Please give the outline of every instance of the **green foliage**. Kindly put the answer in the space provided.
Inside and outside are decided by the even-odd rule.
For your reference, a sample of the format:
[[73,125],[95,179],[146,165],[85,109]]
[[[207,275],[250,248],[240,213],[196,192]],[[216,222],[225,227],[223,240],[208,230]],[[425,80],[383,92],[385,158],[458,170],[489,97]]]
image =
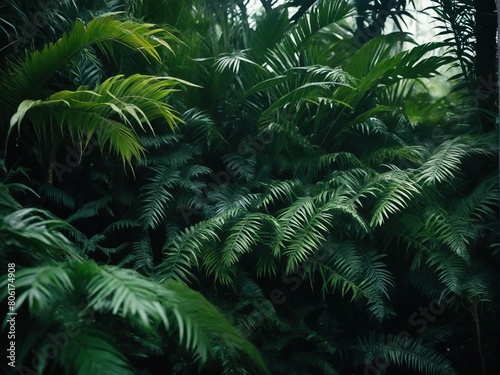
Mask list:
[[372,358],[380,354],[385,360],[398,365],[408,367],[419,373],[434,374],[456,374],[449,361],[433,350],[428,348],[418,341],[403,337],[392,335],[387,335],[381,336],[371,335],[364,339],[360,339],[358,345],[354,348],[364,354],[365,358]]
[[[26,318],[18,363],[27,363],[26,353],[48,346],[48,333],[75,325],[80,331],[53,361],[40,361],[39,373],[156,373],[156,361],[173,374],[210,373],[233,374],[346,374],[372,370],[376,373],[462,374],[479,372],[476,352],[489,361],[496,356],[490,331],[497,309],[497,250],[498,181],[496,136],[481,133],[463,112],[460,90],[436,99],[433,79],[457,60],[447,53],[436,53],[453,42],[417,44],[407,32],[378,33],[359,44],[359,17],[375,22],[381,4],[328,0],[293,3],[310,11],[291,24],[286,7],[267,2],[266,13],[251,20],[242,1],[131,1],[94,4],[91,11],[81,10],[73,26],[55,26],[51,44],[41,36],[20,60],[9,59],[0,75],[3,107],[10,123],[1,130],[9,135],[5,163],[0,163],[0,229],[2,258],[20,264],[16,275],[18,306]],[[64,147],[74,143],[78,162],[57,182],[50,180],[51,163],[64,160]],[[427,305],[436,317],[423,328],[412,332]],[[400,2],[386,20],[406,15],[405,2]],[[443,6],[444,21],[472,17],[470,13],[458,16]],[[94,135],[101,152],[84,152]],[[14,172],[17,163],[31,174]],[[412,338],[404,339],[394,333],[407,331]],[[22,184],[36,187],[37,195]]]

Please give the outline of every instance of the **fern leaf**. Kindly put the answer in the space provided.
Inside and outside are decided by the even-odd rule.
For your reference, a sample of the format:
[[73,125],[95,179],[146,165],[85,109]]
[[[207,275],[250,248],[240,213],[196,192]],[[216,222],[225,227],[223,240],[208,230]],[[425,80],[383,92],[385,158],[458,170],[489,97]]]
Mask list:
[[72,373],[78,375],[92,374],[127,375],[131,375],[135,373],[130,366],[125,356],[112,343],[111,337],[107,334],[94,328],[84,327],[78,335],[69,339],[67,345],[63,347],[56,359],[66,373]]
[[139,215],[139,219],[144,228],[150,228],[154,229],[158,227],[167,214],[168,210],[168,204],[173,198],[172,194],[167,189],[173,189],[174,184],[176,184],[180,177],[179,171],[163,166],[157,166],[150,169],[154,172],[154,176],[149,179],[148,183],[142,186],[139,198],[141,202],[141,207]]
[[403,338],[391,334],[385,335],[379,335],[373,334],[364,339],[359,339],[357,345],[353,348],[364,354],[366,358],[373,358],[378,355],[384,358],[387,362],[395,364],[399,366],[409,367],[420,374],[433,375],[455,375],[456,373],[449,361],[436,351],[425,346],[420,341]]

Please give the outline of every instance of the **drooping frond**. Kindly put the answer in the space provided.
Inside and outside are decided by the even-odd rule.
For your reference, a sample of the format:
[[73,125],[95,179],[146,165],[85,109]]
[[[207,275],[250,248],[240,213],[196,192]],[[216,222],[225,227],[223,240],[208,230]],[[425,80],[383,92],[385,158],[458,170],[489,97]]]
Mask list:
[[456,202],[455,210],[460,217],[476,220],[481,223],[487,218],[495,216],[495,207],[498,206],[499,196],[498,188],[499,188],[498,174],[494,173],[480,182],[471,194],[465,198]]
[[59,230],[69,227],[69,224],[56,218],[51,214],[46,211],[33,208],[24,208],[16,210],[5,215],[0,222],[0,232],[6,235],[11,247],[15,246],[23,252],[28,251],[34,251],[33,257],[41,260],[48,261],[61,260],[67,257],[73,259],[80,259],[80,256],[76,253],[73,245]]
[[248,357],[252,362],[252,366],[257,373],[269,374],[267,367],[256,348],[239,333],[219,311],[204,298],[201,294],[173,281],[168,281],[165,286],[168,300],[166,304],[173,312],[176,318],[181,342],[188,348],[195,348],[203,361],[207,359],[208,354],[212,351],[215,343],[219,343],[234,354],[238,351]]
[[154,267],[153,260],[153,254],[151,242],[150,238],[147,234],[143,233],[139,240],[132,244],[132,256],[134,261],[133,268],[149,276],[152,272]]
[[[41,313],[52,304],[57,303],[58,299],[72,292],[75,288],[71,280],[69,271],[65,268],[58,265],[46,265],[18,270],[15,275],[16,289],[18,289],[16,303],[16,309],[20,309],[27,300],[30,313],[34,315]],[[7,278],[2,283],[3,288],[0,297],[3,300],[7,295]]]
[[22,63],[14,64],[1,76],[2,88],[1,98],[4,106],[8,108],[7,114],[14,110],[25,99],[43,99],[51,94],[46,88],[46,84],[55,73],[65,68],[68,63],[82,51],[92,46],[96,46],[107,56],[113,56],[113,43],[119,43],[138,51],[146,57],[150,57],[160,61],[160,56],[155,47],[162,45],[168,47],[166,41],[175,39],[172,34],[151,24],[128,21],[120,21],[109,15],[93,19],[86,25],[78,19],[71,33],[66,34],[55,43],[46,45],[43,50],[28,53]]
[[364,354],[364,365],[366,369],[370,367],[365,365],[374,360],[375,357],[380,356],[387,362],[400,366],[409,367],[420,374],[433,375],[454,375],[456,373],[451,364],[445,357],[436,351],[425,346],[419,340],[415,340],[390,334],[384,335],[372,334],[365,338],[358,340],[358,344],[352,348]]
[[75,207],[75,203],[74,199],[71,195],[64,191],[56,187],[50,185],[44,184],[39,184],[38,190],[43,197],[56,204],[66,208],[72,209]]
[[376,187],[378,191],[377,201],[374,208],[370,224],[373,226],[381,226],[390,216],[395,214],[406,208],[412,199],[420,193],[419,187],[407,172],[396,169],[394,170],[380,175],[378,178],[378,183]]
[[461,294],[462,282],[466,279],[467,271],[467,265],[464,259],[456,254],[443,251],[437,251],[428,255],[427,263],[432,267],[436,268],[439,281],[443,283],[447,290],[457,294]]
[[142,277],[134,271],[110,266],[99,268],[95,268],[95,272],[88,284],[89,302],[89,306],[96,309],[104,312],[109,311],[114,315],[118,315],[127,318],[136,318],[144,328],[151,329],[152,324],[156,322],[161,322],[168,328],[169,322],[164,309],[161,303],[158,299],[158,285]]
[[[175,329],[178,333],[180,341],[185,348],[196,353],[203,364],[214,353],[213,346],[219,344],[235,355],[242,354],[246,356],[260,373],[268,373],[265,364],[254,346],[244,338],[239,333],[221,313],[200,294],[172,280],[162,284],[151,280],[139,274],[135,271],[114,266],[99,266],[91,261],[77,263],[73,262],[62,263],[54,266],[28,267],[16,272],[16,283],[18,294],[16,308],[20,308],[28,301],[28,309],[33,316],[39,314],[48,307],[57,308],[61,299],[73,295],[77,298],[85,298],[85,309],[102,314],[121,317],[134,326],[146,331],[163,327],[169,332]],[[101,366],[105,366],[107,373],[128,373],[125,357],[111,344],[109,336],[100,329],[101,334],[96,333],[94,322],[90,321],[77,336],[69,338],[71,344],[64,347],[58,359],[66,370],[73,369],[75,365],[99,373]],[[2,301],[7,295],[6,281],[2,282]],[[111,362],[105,365],[101,362],[106,359]]]
[[316,252],[326,240],[325,234],[327,233],[331,225],[332,214],[328,205],[318,207],[311,197],[300,197],[293,204],[279,215],[278,219],[283,229],[283,237],[285,250],[284,253],[288,259],[286,268],[288,272],[292,272],[303,262],[310,256]]
[[213,341],[219,341],[233,350],[237,349],[250,357],[258,368],[265,371],[265,366],[256,349],[238,333],[222,314],[199,293],[171,280],[161,285],[142,277],[134,271],[107,266],[99,269],[95,274],[88,286],[90,300],[89,305],[103,312],[108,311],[112,314],[130,318],[134,317],[140,322],[142,326],[148,329],[154,324],[162,323],[166,329],[170,331],[172,323],[176,325],[180,341],[187,349],[195,351],[204,363],[212,351]]
[[150,168],[155,175],[148,179],[148,183],[144,184],[141,188],[141,192],[139,196],[140,203],[140,208],[139,219],[144,227],[154,229],[158,227],[166,216],[168,212],[168,204],[172,201],[173,197],[170,191],[173,189],[175,183],[179,180],[180,176],[178,171],[166,166],[157,166]]
[[200,254],[205,247],[209,247],[218,240],[217,230],[221,229],[221,223],[216,220],[208,220],[187,228],[183,231],[174,235],[163,247],[164,257],[157,269],[157,277],[162,280],[173,279],[183,283],[187,283],[189,279],[194,277],[191,267],[198,265]]
[[105,368],[105,374],[114,375],[133,375],[134,371],[130,366],[124,354],[119,351],[116,344],[112,343],[112,337],[104,332],[95,328],[83,327],[77,336],[70,338],[57,357],[57,361],[66,373],[72,373],[77,375],[94,374],[101,374]]
[[112,199],[110,195],[103,196],[103,197],[93,201],[86,203],[79,208],[78,211],[66,218],[67,223],[71,223],[76,220],[87,219],[96,216],[98,212],[102,210],[108,206]]
[[438,240],[450,248],[455,253],[466,260],[469,260],[468,246],[475,233],[472,229],[466,218],[444,212],[437,210],[429,210],[426,214],[426,226],[429,232],[433,234]]
[[348,241],[334,243],[328,242],[317,255],[306,261],[307,270],[313,280],[316,272],[323,282],[322,294],[339,289],[343,295],[350,293],[353,299],[363,298],[367,300],[369,309],[377,319],[382,320],[392,313],[385,303],[388,296],[388,289],[394,285],[393,277],[380,260],[384,256],[373,250],[365,250]]
[[24,118],[28,117],[35,126],[36,132],[39,138],[44,134],[59,134],[63,136],[67,134],[73,139],[90,138],[95,134],[102,152],[105,145],[121,157],[124,163],[130,163],[133,158],[140,158],[144,152],[133,125],[145,131],[145,125],[152,130],[151,120],[164,119],[173,129],[179,119],[170,105],[166,104],[165,100],[173,91],[172,87],[177,85],[177,81],[137,74],[129,77],[124,77],[120,75],[107,79],[94,91],[87,90],[83,87],[75,91],[61,91],[44,100],[24,100],[19,106],[16,113],[11,118],[11,130],[15,125],[19,127]]
[[421,181],[425,184],[435,184],[443,182],[451,182],[460,171],[460,167],[463,160],[466,156],[477,154],[489,155],[493,152],[480,143],[482,139],[468,136],[460,136],[453,139],[445,141],[435,149],[430,157],[419,169],[418,181]]
[[229,170],[233,172],[235,176],[239,177],[243,180],[247,182],[252,181],[255,175],[256,157],[251,157],[245,156],[238,153],[229,153],[223,157],[223,161],[225,162]]

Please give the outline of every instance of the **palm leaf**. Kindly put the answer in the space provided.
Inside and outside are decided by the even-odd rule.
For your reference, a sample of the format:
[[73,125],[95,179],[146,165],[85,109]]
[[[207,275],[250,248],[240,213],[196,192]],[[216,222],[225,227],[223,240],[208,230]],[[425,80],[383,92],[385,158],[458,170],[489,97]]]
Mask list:
[[138,51],[146,57],[151,57],[159,61],[161,57],[155,47],[161,45],[169,47],[163,39],[175,39],[171,34],[150,24],[116,20],[113,16],[107,16],[95,18],[86,25],[78,19],[71,33],[66,34],[55,43],[46,45],[44,49],[27,54],[23,62],[12,66],[1,76],[2,88],[1,101],[10,108],[9,113],[25,99],[41,99],[47,97],[46,84],[54,74],[62,69],[80,52],[92,46],[96,46],[106,55],[114,56],[112,46],[116,42]]
[[[107,145],[121,157],[124,163],[130,163],[132,159],[141,157],[144,151],[132,125],[134,123],[143,130],[146,123],[152,131],[151,121],[160,118],[164,120],[173,128],[179,119],[171,107],[163,101],[172,93],[172,87],[178,83],[170,79],[164,79],[136,74],[129,77],[117,76],[109,78],[100,85],[95,92],[81,88],[76,91],[62,91],[52,95],[47,100],[25,100],[20,104],[16,113],[12,116],[10,131],[16,124],[19,128],[24,118],[28,117],[35,126],[35,130],[40,142],[49,134],[61,134],[51,139],[57,139],[68,135],[73,139],[90,138],[95,134],[101,150]],[[112,118],[117,117],[120,121]]]
[[[15,278],[16,289],[18,289],[16,303],[16,310],[20,309],[27,299],[30,311],[34,315],[42,313],[46,309],[54,305],[62,296],[66,295],[75,289],[70,277],[70,273],[66,268],[59,265],[47,265],[38,267],[24,268],[16,271]],[[7,296],[7,280],[1,282],[3,287],[0,297],[3,301]]]

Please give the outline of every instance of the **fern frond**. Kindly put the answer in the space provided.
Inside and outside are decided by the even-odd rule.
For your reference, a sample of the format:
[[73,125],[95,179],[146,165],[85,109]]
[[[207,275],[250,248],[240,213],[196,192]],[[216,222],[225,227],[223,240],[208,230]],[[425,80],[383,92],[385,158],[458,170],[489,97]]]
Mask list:
[[48,261],[61,260],[66,257],[77,260],[82,259],[75,250],[73,245],[59,230],[71,228],[68,223],[55,218],[53,215],[46,211],[32,208],[23,208],[9,213],[4,216],[0,222],[0,232],[6,234],[8,241],[22,251],[28,251],[32,252],[35,259],[39,257],[39,261]]
[[70,223],[76,220],[87,219],[93,217],[98,214],[99,211],[102,210],[108,206],[112,199],[112,195],[105,195],[103,197],[93,201],[85,203],[84,205],[80,207],[78,211],[66,218],[66,221]]
[[413,198],[421,192],[410,175],[397,169],[383,174],[378,177],[379,182],[376,187],[378,191],[379,196],[375,205],[370,223],[373,226],[380,226],[392,215],[397,213],[406,208]]
[[208,247],[218,240],[217,230],[221,230],[221,224],[215,220],[208,220],[187,228],[182,232],[178,233],[168,242],[163,246],[164,257],[161,263],[157,268],[157,278],[164,280],[173,279],[186,284],[190,278],[194,278],[194,274],[189,269],[194,265],[198,265],[198,260],[204,247]]
[[290,202],[297,197],[298,193],[303,191],[303,186],[301,181],[297,179],[293,180],[277,181],[266,182],[261,184],[266,189],[262,196],[262,200],[257,206],[257,208],[264,207],[271,205],[275,205],[279,202]]
[[213,144],[216,148],[226,142],[212,118],[200,110],[194,108],[184,112],[182,117],[193,137],[194,141],[198,144],[203,144],[210,150]]
[[475,154],[491,155],[493,151],[481,144],[475,145],[476,141],[482,141],[472,137],[460,136],[444,142],[436,148],[430,157],[419,169],[418,180],[426,184],[433,184],[444,182],[449,182],[453,180],[460,171],[460,166],[463,159],[467,156]]
[[235,52],[223,54],[218,57],[217,58],[214,63],[214,67],[216,72],[222,73],[227,70],[231,71],[234,75],[238,75],[242,63],[250,64],[260,69],[264,69],[260,65],[251,60],[247,55],[245,50],[241,50]]
[[168,210],[168,204],[173,198],[172,194],[167,190],[172,190],[174,186],[180,179],[180,174],[177,170],[164,166],[150,167],[155,176],[148,179],[148,183],[143,185],[139,197],[141,204],[139,215],[139,219],[144,228],[150,228],[154,229],[158,227],[167,214]]
[[56,204],[66,208],[73,209],[75,206],[75,200],[71,195],[64,191],[58,188],[51,185],[44,184],[40,184],[38,188],[42,196],[55,203]]
[[235,176],[242,178],[242,179],[247,182],[254,180],[256,161],[255,157],[247,157],[242,155],[238,153],[230,153],[225,155],[222,159],[227,166],[229,170],[233,171]]
[[384,335],[371,334],[366,338],[358,340],[358,344],[352,348],[364,354],[365,358],[372,359],[378,355],[383,357],[389,362],[397,365],[411,368],[421,374],[436,375],[455,375],[456,373],[449,361],[436,351],[425,346],[419,341],[400,337],[392,334]]
[[443,251],[437,251],[428,255],[427,263],[432,267],[435,267],[437,271],[439,281],[443,283],[447,290],[459,295],[460,295],[462,288],[462,282],[466,279],[467,271],[467,265],[464,259],[456,254]]
[[95,328],[83,327],[79,334],[68,340],[68,344],[63,347],[56,360],[59,363],[66,373],[72,373],[78,375],[92,374],[129,375],[134,374],[124,354],[119,351],[115,344],[113,345],[111,336]]
[[498,207],[499,193],[498,189],[499,187],[498,174],[494,173],[479,183],[471,194],[463,199],[459,200],[454,206],[453,211],[455,211],[459,217],[474,219],[481,223],[487,218],[493,217],[495,214],[495,207]]
[[147,275],[151,274],[154,266],[153,261],[153,254],[150,237],[144,232],[139,240],[133,243],[132,242],[133,258],[134,260],[133,269],[142,272]]
[[137,220],[133,219],[122,219],[114,221],[102,231],[103,234],[107,234],[115,232],[121,230],[125,230],[135,228],[139,228],[140,224]]
[[251,248],[256,244],[259,237],[259,233],[263,224],[261,214],[255,213],[247,213],[242,217],[237,219],[237,221],[229,230],[229,234],[222,249],[220,261],[226,266],[231,266],[236,263],[241,255],[250,252]]
[[351,242],[346,241],[337,243],[327,243],[316,257],[307,262],[307,269],[312,281],[317,272],[323,283],[322,294],[339,289],[344,297],[350,291],[353,300],[361,298],[365,298],[368,302],[369,309],[377,319],[382,320],[392,313],[386,305],[385,300],[388,296],[388,288],[394,285],[392,275],[385,269],[386,265],[379,261],[383,257],[374,250],[363,250]]
[[286,268],[287,272],[292,272],[303,262],[310,256],[316,252],[326,240],[325,235],[329,229],[332,216],[329,205],[317,207],[314,201],[311,197],[300,197],[288,208],[277,217],[283,229],[283,237],[285,250],[283,254],[288,257]]
[[194,347],[204,362],[216,341],[224,345],[236,354],[236,349],[244,354],[252,361],[254,369],[259,373],[270,374],[262,358],[257,350],[250,342],[243,338],[240,334],[219,311],[204,298],[201,294],[173,281],[166,282],[168,297],[167,305],[173,312],[177,320],[180,339],[182,343],[184,341],[187,348]]

